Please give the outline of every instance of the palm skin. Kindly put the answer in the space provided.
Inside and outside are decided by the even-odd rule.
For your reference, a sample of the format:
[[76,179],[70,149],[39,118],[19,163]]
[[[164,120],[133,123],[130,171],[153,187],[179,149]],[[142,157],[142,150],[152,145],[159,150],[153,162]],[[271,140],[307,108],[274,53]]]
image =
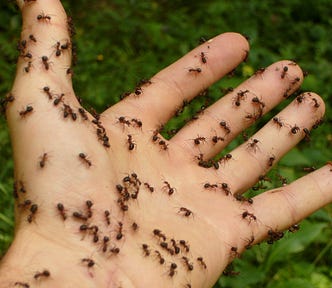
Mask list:
[[[72,88],[70,68],[71,52],[65,45],[71,43],[66,15],[60,3],[54,0],[42,1],[20,1],[24,21],[21,39],[27,39],[27,45],[23,47],[19,58],[16,78],[11,92],[15,100],[7,102],[7,115],[14,150],[16,189],[16,233],[14,241],[2,262],[0,272],[5,287],[44,285],[48,287],[100,287],[211,287],[230,261],[246,249],[266,238],[275,241],[278,233],[294,224],[332,200],[331,181],[331,168],[329,164],[289,185],[257,196],[250,200],[240,196],[262,176],[290,149],[306,135],[304,128],[310,129],[324,114],[324,103],[317,94],[307,92],[298,98],[267,124],[244,144],[232,151],[230,159],[224,158],[210,168],[202,167],[238,134],[298,88],[303,79],[302,70],[292,61],[282,61],[274,64],[256,74],[209,108],[196,120],[184,127],[169,142],[161,137],[158,130],[182,105],[234,68],[246,58],[249,49],[246,40],[238,34],[226,33],[211,39],[156,75],[132,94],[100,115],[92,115],[81,108]],[[36,42],[29,36],[34,35]]]

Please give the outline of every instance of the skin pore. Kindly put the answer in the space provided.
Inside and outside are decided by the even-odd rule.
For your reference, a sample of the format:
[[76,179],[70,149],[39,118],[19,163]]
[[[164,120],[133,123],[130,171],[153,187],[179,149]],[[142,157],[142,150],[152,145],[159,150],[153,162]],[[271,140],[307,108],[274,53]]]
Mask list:
[[265,239],[274,243],[283,236],[282,232],[312,213],[332,201],[332,167],[330,163],[288,185],[261,194],[251,199],[241,195],[264,175],[320,121],[324,114],[324,101],[314,92],[306,92],[292,102],[247,141],[216,162],[210,159],[221,151],[239,134],[299,88],[303,80],[303,73],[295,62],[286,60],[277,62],[259,71],[211,106],[169,140],[164,139],[160,133],[162,126],[187,102],[232,70],[248,57],[249,49],[248,40],[236,33],[225,33],[210,39],[143,83],[121,101],[100,114],[86,111],[76,98],[72,85],[71,59],[72,55],[71,35],[73,31],[72,23],[58,0],[18,1],[23,17],[23,23],[16,77],[13,86],[6,99],[6,112],[14,152],[15,174],[14,188],[16,225],[14,241],[0,264],[1,287],[212,287],[227,265],[242,252]]

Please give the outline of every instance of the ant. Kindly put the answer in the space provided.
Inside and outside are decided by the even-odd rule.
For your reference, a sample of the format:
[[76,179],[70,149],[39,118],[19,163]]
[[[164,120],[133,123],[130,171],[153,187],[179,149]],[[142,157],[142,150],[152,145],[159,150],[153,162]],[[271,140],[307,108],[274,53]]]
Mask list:
[[135,222],[133,222],[131,226],[131,227],[133,231],[137,231],[139,229],[139,225]]
[[249,224],[252,220],[255,221],[257,220],[257,218],[254,214],[247,212],[249,211],[245,211],[242,213],[242,217],[243,219],[248,218],[249,220]]
[[30,60],[27,65],[27,66],[24,67],[24,71],[27,73],[29,73],[32,66],[32,62]]
[[[57,106],[62,100],[65,95],[66,94],[62,93],[53,101],[54,106]],[[64,116],[66,112],[66,115],[69,114],[69,112],[72,112],[71,108],[67,105],[66,105],[64,109]],[[66,118],[68,116],[64,117]]]
[[252,235],[250,239],[247,239],[248,242],[247,243],[245,246],[246,249],[250,249],[251,248],[253,243],[255,240],[254,236]]
[[194,143],[195,145],[199,145],[201,142],[205,142],[206,140],[206,138],[201,136],[196,137],[198,138],[193,139],[194,141]]
[[305,135],[304,137],[305,141],[310,142],[311,138],[310,137],[310,132],[308,128],[303,128],[303,131]]
[[173,239],[170,240],[174,249],[175,254],[179,254],[180,253],[180,249],[178,245],[177,247],[176,241]]
[[40,157],[41,159],[39,163],[40,167],[40,168],[44,168],[47,160],[48,158],[48,154],[46,153],[42,153],[44,154]]
[[230,193],[231,194],[230,188],[229,187],[227,183],[222,183],[221,186],[222,189],[225,193],[227,197]]
[[160,264],[163,265],[165,263],[165,259],[162,257],[161,253],[157,250],[154,251],[157,256],[158,259]]
[[238,247],[232,246],[231,249],[231,257],[234,258],[239,258],[240,256],[239,252],[238,251]]
[[48,86],[44,86],[43,89],[43,93],[44,91],[50,100],[54,97],[53,96],[51,92],[49,87]]
[[303,95],[298,95],[296,98],[297,103],[302,103],[305,99],[305,95],[301,94]]
[[185,264],[188,271],[192,271],[194,268],[193,264],[189,262],[189,259],[185,256],[183,256],[182,259],[184,261],[184,265]]
[[281,174],[277,174],[277,177],[280,179],[282,186],[285,186],[289,183],[288,182],[287,178],[283,177]]
[[248,150],[252,150],[255,153],[257,151],[258,147],[258,143],[260,142],[259,140],[254,138],[253,140],[252,138],[252,141],[247,143],[247,148]]
[[267,242],[268,244],[272,244],[276,241],[280,240],[284,236],[284,232],[280,231],[275,231],[271,229],[269,229],[267,235],[268,233],[268,237]]
[[165,234],[163,234],[161,230],[157,229],[154,229],[153,232],[153,234],[159,238],[160,238],[164,241],[166,241],[166,237]]
[[128,120],[126,120],[124,116],[120,116],[118,119],[118,122],[124,125],[125,127],[125,125],[130,126],[131,124],[132,123]]
[[117,247],[112,247],[110,250],[110,252],[114,254],[118,254],[120,251],[121,250]]
[[154,191],[154,187],[152,187],[149,183],[145,182],[144,185],[152,194]]
[[271,167],[272,167],[274,162],[276,158],[274,155],[271,155],[268,160],[268,166]]
[[284,123],[282,122],[280,118],[276,117],[274,117],[273,120],[274,123],[279,126],[279,128],[283,127]]
[[32,204],[30,208],[30,212],[31,212],[29,216],[28,214],[27,220],[30,224],[32,222],[34,217],[38,210],[38,205],[36,204]]
[[220,162],[224,162],[224,163],[230,160],[231,158],[232,160],[232,154],[228,153],[224,155],[220,160]]
[[133,118],[132,120],[131,118],[131,122],[133,122],[135,127],[141,128],[143,124],[141,120]]
[[316,98],[312,98],[312,100],[314,103],[314,107],[316,108],[320,107],[320,104],[319,104],[317,99]]
[[292,233],[299,231],[300,227],[300,225],[298,224],[294,224],[288,228],[288,231]]
[[283,70],[280,77],[282,78],[280,79],[284,79],[288,70],[288,66],[285,66],[284,68],[283,66]]
[[119,225],[118,230],[116,237],[116,240],[118,240],[122,239],[123,236],[122,231],[123,227],[123,223],[122,222],[118,222],[118,227]]
[[41,277],[49,277],[51,275],[49,271],[47,270],[43,270],[42,272],[38,272],[34,275],[34,279],[36,279],[36,280]]
[[204,52],[200,52],[200,55],[202,63],[205,64],[207,63],[207,59],[205,53]]
[[104,213],[105,219],[108,226],[109,226],[111,222],[110,221],[110,211],[109,210],[105,210]]
[[127,141],[128,143],[128,149],[131,150],[129,151],[134,150],[135,146],[136,148],[136,144],[137,143],[133,142],[132,137],[133,136],[129,134],[127,135],[128,139]]
[[29,37],[30,40],[36,43],[37,41],[37,40],[33,34],[30,34]]
[[28,283],[22,282],[15,282],[14,286],[20,286],[26,288],[30,288],[30,285]]
[[238,108],[241,104],[241,100],[244,100],[246,95],[249,91],[248,89],[246,90],[240,90],[234,98],[233,101],[234,103]]
[[91,200],[87,200],[86,202],[87,210],[88,210],[87,217],[90,218],[92,217],[92,212],[91,207],[93,206],[93,202]]
[[150,250],[148,245],[146,244],[142,244],[142,246],[143,252],[145,257],[149,256],[151,251]]
[[109,241],[110,240],[108,236],[104,236],[103,239],[103,244],[102,251],[105,252],[107,251],[107,245]]
[[253,199],[251,198],[246,198],[242,195],[240,193],[236,193],[235,192],[234,197],[237,201],[244,202],[248,202],[249,204],[253,204]]
[[57,48],[56,49],[56,54],[54,54],[58,57],[61,56],[61,51],[60,46],[61,44],[58,40],[57,42],[53,47]]
[[257,97],[253,97],[252,99],[252,103],[257,104],[259,105],[262,110],[265,106],[265,103],[262,101],[256,96]]
[[230,127],[227,125],[226,121],[222,120],[223,121],[220,121],[219,125],[226,131],[226,135],[230,133],[231,131]]
[[189,244],[186,244],[188,243],[184,240],[179,240],[179,245],[183,247],[184,250],[187,254],[189,252],[190,248]]
[[87,219],[89,218],[85,216],[81,213],[76,211],[74,212],[73,212],[72,216],[77,219],[85,221],[89,220]]
[[63,204],[62,203],[58,203],[57,205],[57,209],[62,217],[64,219],[62,220],[66,220],[67,219],[67,215],[65,213],[65,209]]
[[189,72],[200,73],[202,72],[202,69],[200,68],[189,68],[188,70]]
[[291,128],[291,133],[293,134],[297,134],[300,130],[300,129],[296,124],[292,127]]
[[26,106],[25,110],[20,111],[19,114],[22,118],[26,117],[27,115],[32,113],[33,109],[33,107],[28,105],[29,106]]
[[42,13],[36,16],[38,17],[36,17],[38,21],[44,21],[46,22],[51,20],[51,16],[49,15],[47,15],[42,12],[40,12]]
[[212,140],[213,144],[217,144],[219,140],[220,141],[223,142],[225,139],[222,137],[216,135],[212,137]]
[[192,215],[193,217],[193,212],[190,210],[184,207],[180,207],[179,211],[178,212],[178,213],[182,213],[184,215],[182,216],[188,217]]
[[24,202],[19,204],[18,206],[24,208],[28,208],[32,203],[32,201],[28,199],[24,200]]
[[196,259],[203,269],[207,269],[207,266],[203,259],[203,257],[197,257],[197,259]]
[[84,120],[88,120],[87,112],[82,108],[80,108],[82,107],[78,108],[78,112],[79,112],[81,116]]
[[218,188],[218,184],[211,184],[207,182],[208,183],[205,183],[203,187],[206,189],[213,189]]
[[42,62],[46,70],[49,70],[50,66],[50,62],[48,60],[50,59],[46,56],[42,56]]
[[94,260],[93,260],[89,258],[84,258],[80,260],[83,262],[81,263],[87,263],[87,266],[90,268],[94,266],[95,264]]
[[168,275],[171,277],[173,277],[175,275],[176,271],[175,271],[177,267],[177,264],[175,263],[171,263],[170,268]]
[[88,167],[91,167],[92,164],[90,160],[86,158],[88,157],[87,156],[86,154],[81,152],[82,153],[78,153],[80,154],[78,155],[81,160],[85,163],[86,163]]
[[164,185],[165,184],[164,188],[168,190],[168,195],[172,195],[175,191],[175,188],[171,187],[169,183],[170,182],[164,181]]
[[256,76],[261,75],[265,72],[266,68],[262,67],[258,69],[254,74]]

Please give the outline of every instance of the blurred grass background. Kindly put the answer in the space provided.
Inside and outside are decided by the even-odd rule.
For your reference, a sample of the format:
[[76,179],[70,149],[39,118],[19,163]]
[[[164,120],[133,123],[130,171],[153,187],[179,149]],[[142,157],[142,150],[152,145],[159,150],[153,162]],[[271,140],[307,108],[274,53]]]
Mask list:
[[[78,61],[75,70],[74,83],[77,94],[84,100],[85,106],[94,106],[99,112],[118,101],[122,93],[133,89],[140,79],[150,77],[162,68],[168,65],[197,45],[201,37],[209,38],[226,31],[235,31],[246,35],[250,38],[251,50],[248,61],[239,66],[233,77],[219,81],[209,91],[208,95],[201,97],[184,110],[182,115],[169,123],[167,129],[173,129],[181,127],[188,117],[205,105],[219,99],[228,87],[234,87],[253,73],[258,68],[267,66],[273,62],[284,59],[295,59],[302,68],[309,73],[302,87],[306,91],[314,91],[321,95],[326,102],[326,115],[324,125],[312,132],[312,142],[303,142],[291,151],[269,174],[274,183],[264,183],[269,188],[273,185],[280,185],[277,175],[282,175],[290,182],[304,174],[303,167],[320,167],[328,160],[332,160],[332,103],[331,99],[332,59],[332,0],[304,1],[300,0],[280,1],[273,0],[261,1],[234,0],[230,1],[211,0],[199,1],[171,1],[101,0],[97,1],[79,0],[64,0],[63,3],[69,14],[73,16],[77,34],[74,39],[77,47]],[[296,233],[286,233],[285,237],[274,245],[261,244],[247,251],[241,258],[236,260],[230,269],[240,274],[221,277],[214,287],[267,287],[271,288],[288,287],[305,287],[332,288],[332,208],[330,204],[301,223],[301,229]],[[13,231],[13,201],[12,197],[13,173],[13,163],[8,132],[3,116],[0,121],[0,255],[5,252],[12,239]],[[20,33],[21,17],[13,4],[2,0],[0,4],[0,93],[3,97],[10,89],[15,71],[15,64],[17,55],[16,46]],[[262,118],[261,122],[247,132],[250,135],[274,114]],[[243,141],[240,136],[230,144],[229,150]],[[277,113],[288,102],[286,101],[272,112]],[[253,194],[255,189],[251,189],[248,193]]]

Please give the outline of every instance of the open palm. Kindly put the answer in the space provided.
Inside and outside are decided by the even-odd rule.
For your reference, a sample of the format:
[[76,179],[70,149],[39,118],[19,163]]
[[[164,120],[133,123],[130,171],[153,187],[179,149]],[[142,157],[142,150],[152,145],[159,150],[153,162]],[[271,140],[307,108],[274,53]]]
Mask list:
[[[23,26],[16,80],[6,99],[7,117],[11,133],[15,161],[16,237],[2,264],[0,274],[7,286],[33,287],[36,282],[45,287],[152,287],[211,287],[230,261],[255,244],[267,238],[270,243],[284,236],[281,231],[291,226],[332,200],[331,182],[332,178],[331,168],[329,164],[289,185],[264,193],[251,199],[241,195],[263,177],[282,156],[304,137],[309,137],[310,129],[319,124],[324,112],[324,103],[316,93],[303,93],[246,142],[218,161],[211,160],[241,132],[300,87],[303,77],[301,69],[293,61],[281,61],[258,71],[252,77],[194,118],[170,140],[164,139],[160,133],[164,124],[188,102],[210,85],[232,70],[247,57],[249,49],[246,39],[235,33],[225,33],[206,42],[148,80],[143,80],[130,95],[101,114],[87,112],[76,98],[72,86],[70,22],[58,0],[40,1],[20,1],[23,17]],[[13,277],[12,270],[21,272]]]

